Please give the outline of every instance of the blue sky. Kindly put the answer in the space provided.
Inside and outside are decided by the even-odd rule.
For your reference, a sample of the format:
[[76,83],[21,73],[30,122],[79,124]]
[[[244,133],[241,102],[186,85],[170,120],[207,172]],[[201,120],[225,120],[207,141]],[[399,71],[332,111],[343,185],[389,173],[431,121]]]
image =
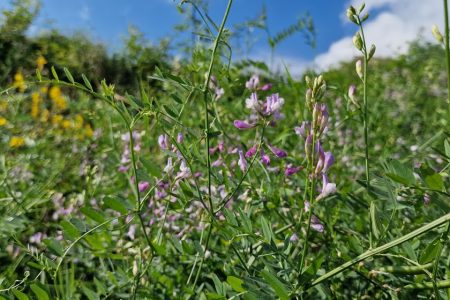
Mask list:
[[[157,43],[159,39],[174,35],[173,26],[180,23],[182,19],[176,8],[177,2],[170,0],[41,0],[42,9],[31,30],[33,34],[49,28],[58,28],[64,33],[83,31],[94,40],[102,42],[111,50],[119,50],[130,25],[136,26],[150,41]],[[313,64],[326,68],[338,61],[350,59],[356,53],[352,50],[351,37],[357,28],[345,20],[345,11],[349,4],[359,5],[362,1],[354,0],[234,0],[227,26],[233,25],[258,16],[263,6],[266,6],[269,28],[273,34],[295,22],[297,18],[308,12],[313,18],[317,33],[317,48],[313,50],[306,45],[300,33],[281,43],[276,52],[276,62],[288,64],[295,71],[301,71],[305,66]],[[366,0],[367,6],[371,13],[367,31],[368,39],[373,39],[381,56],[390,56],[407,51],[405,45],[422,33],[425,39],[431,39],[427,30],[432,24],[441,22],[441,0]],[[258,41],[248,55],[252,58],[267,60],[270,53],[265,34],[256,30],[253,35]],[[227,0],[211,0],[209,6],[211,17],[219,23],[226,5]],[[0,9],[8,6],[10,0],[0,0]]]

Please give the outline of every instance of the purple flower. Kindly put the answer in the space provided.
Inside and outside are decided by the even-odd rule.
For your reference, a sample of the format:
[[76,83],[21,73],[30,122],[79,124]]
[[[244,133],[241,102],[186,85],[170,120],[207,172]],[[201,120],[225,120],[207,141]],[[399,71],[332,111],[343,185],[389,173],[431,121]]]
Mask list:
[[358,104],[356,98],[356,86],[354,85],[350,85],[349,88],[348,92],[348,96],[349,98],[352,102],[353,103],[358,106]]
[[177,143],[182,143],[184,141],[184,137],[182,133],[178,133],[177,138]]
[[245,158],[242,150],[239,150],[239,157],[238,164],[240,168],[243,172],[247,169],[247,162]]
[[265,91],[267,91],[271,89],[272,88],[272,84],[269,83],[264,85],[260,88],[260,90]]
[[272,153],[279,158],[283,158],[287,156],[287,152],[279,148],[272,146],[268,146]]
[[266,98],[265,109],[265,114],[267,115],[271,115],[280,110],[284,103],[284,99],[280,97],[278,93],[270,95]]
[[296,134],[304,138],[306,138],[311,132],[311,123],[308,121],[303,121],[299,127],[295,127],[294,129]]
[[316,199],[317,200],[319,200],[328,197],[328,196],[333,194],[336,193],[336,184],[334,183],[330,183],[329,184],[328,179],[326,174],[323,174],[322,177],[322,190],[321,192]]
[[429,204],[431,201],[430,195],[426,193],[425,193],[423,197],[423,201],[424,205],[427,205],[425,206],[429,205]]
[[311,218],[311,228],[316,231],[322,233],[324,232],[324,226],[320,221],[315,215],[312,215]]
[[261,160],[266,166],[270,164],[270,157],[266,154],[265,154],[264,150],[261,149]]
[[183,158],[183,160],[181,160],[180,168],[180,172],[177,173],[177,175],[176,180],[186,178],[188,178],[191,174],[189,167],[188,167],[186,162]]
[[246,152],[245,157],[247,157],[248,158],[253,156],[253,154],[254,156],[257,150],[257,146],[255,145],[253,146]]
[[173,169],[173,166],[172,157],[168,157],[167,163],[163,170],[166,173],[172,173]]
[[300,171],[301,169],[302,171],[302,167],[300,166],[295,167],[291,164],[288,164],[285,169],[285,173],[284,171],[285,176],[290,176]]
[[147,190],[150,186],[150,183],[146,181],[140,181],[138,184],[138,188],[139,192],[143,192]]
[[324,153],[324,163],[322,171],[324,173],[328,172],[328,169],[333,165],[334,161],[334,157],[330,151]]
[[158,136],[158,143],[161,149],[167,150],[169,147],[169,137],[165,134]]
[[252,92],[250,96],[250,98],[248,98],[245,100],[246,106],[246,108],[250,109],[254,111],[260,111],[260,104],[258,100],[257,95],[255,92]]
[[247,81],[245,85],[247,89],[252,90],[256,90],[259,84],[259,76],[255,74]]
[[220,158],[219,158],[210,165],[213,167],[218,167],[222,165],[223,164],[223,160]]
[[252,128],[256,126],[256,124],[250,124],[245,121],[241,120],[235,120],[234,122],[234,126],[239,129],[242,130],[244,130]]
[[296,233],[292,234],[289,240],[291,241],[289,242],[297,242],[299,239]]

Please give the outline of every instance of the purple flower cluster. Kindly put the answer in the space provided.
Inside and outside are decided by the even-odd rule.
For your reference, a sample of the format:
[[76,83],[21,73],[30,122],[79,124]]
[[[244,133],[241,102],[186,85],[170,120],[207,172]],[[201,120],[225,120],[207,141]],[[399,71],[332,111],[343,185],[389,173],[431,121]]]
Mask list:
[[[324,151],[321,143],[321,139],[328,128],[329,116],[326,104],[318,102],[323,95],[326,85],[322,78],[318,77],[313,82],[307,78],[308,90],[306,97],[307,103],[312,113],[312,121],[303,121],[300,126],[294,128],[295,133],[304,139],[305,151],[306,156],[311,168],[311,172],[308,178],[320,178],[322,181],[322,188],[319,194],[315,199],[316,201],[328,197],[336,192],[336,184],[328,181],[328,172],[334,161],[334,157],[330,151]],[[311,226],[315,231],[323,232],[323,227],[316,215],[311,215]],[[310,202],[304,201],[305,211],[309,211],[310,207]]]
[[[266,97],[266,101],[259,101],[258,91],[267,91],[273,88],[271,84],[260,85],[259,75],[253,75],[245,84],[246,88],[251,91],[250,97],[245,100],[246,108],[250,110],[251,112],[247,120],[234,120],[234,126],[240,130],[245,130],[253,128],[257,126],[261,119],[265,122],[269,121],[271,126],[275,126],[276,124],[275,120],[283,118],[283,116],[280,111],[284,104],[284,100],[278,93],[274,93]],[[254,156],[258,150],[258,145],[253,145],[244,155],[243,151],[239,150],[239,158],[238,165],[243,172],[247,169],[247,165],[246,158],[250,158]],[[287,152],[268,143],[267,148],[276,158],[284,158],[288,156]],[[271,161],[270,157],[261,146],[259,153],[261,161],[264,165],[269,166]],[[288,176],[292,175],[299,171],[302,168],[288,165],[285,170],[285,175]]]

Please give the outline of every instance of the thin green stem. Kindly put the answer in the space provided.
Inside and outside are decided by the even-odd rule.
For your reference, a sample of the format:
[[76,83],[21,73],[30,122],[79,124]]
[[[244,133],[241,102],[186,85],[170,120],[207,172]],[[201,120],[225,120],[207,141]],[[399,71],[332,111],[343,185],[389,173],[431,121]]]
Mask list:
[[[308,182],[310,182],[309,201],[308,219],[308,223],[305,237],[302,251],[302,255],[299,268],[299,273],[302,274],[302,270],[308,253],[308,243],[310,232],[314,197],[315,179],[314,168],[315,152],[320,150],[316,148],[316,138],[317,140],[316,132],[316,128],[313,128],[312,147],[311,155],[311,159],[308,164],[309,168],[306,180],[307,180],[306,185],[308,188]],[[311,126],[315,126],[314,119]],[[308,177],[311,176],[311,179]]]
[[[368,71],[367,73],[369,59],[368,54],[366,41],[363,27],[361,21],[358,17],[361,35],[363,46],[362,52],[364,56],[363,75],[363,121],[364,133],[365,155],[365,170],[366,188],[368,196],[370,197],[370,188],[369,149],[368,127],[369,125],[368,107],[367,94],[367,83]],[[369,224],[370,228],[369,235],[369,244],[371,249],[373,246],[373,234],[372,230],[373,226],[372,222],[372,218],[370,215],[370,210],[374,208],[372,208],[372,200],[370,200],[369,213]]]
[[449,19],[448,8],[448,4],[447,0],[444,0],[444,7],[445,27],[445,50],[447,65],[447,75],[448,103],[448,121],[450,124],[450,45],[449,38],[450,40],[449,27]]

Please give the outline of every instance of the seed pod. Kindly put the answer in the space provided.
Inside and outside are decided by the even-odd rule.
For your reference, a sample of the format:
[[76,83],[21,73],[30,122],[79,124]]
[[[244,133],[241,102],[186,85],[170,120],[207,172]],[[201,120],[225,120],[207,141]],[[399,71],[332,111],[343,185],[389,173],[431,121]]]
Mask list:
[[368,56],[368,60],[370,60],[373,56],[374,55],[376,50],[376,46],[373,44],[372,43]]
[[432,33],[435,38],[439,43],[443,43],[444,40],[442,34],[440,32],[438,27],[436,26],[438,25],[433,25],[432,28]]
[[356,49],[360,50],[361,52],[363,44],[361,36],[359,32],[357,32],[353,38],[353,43]]

